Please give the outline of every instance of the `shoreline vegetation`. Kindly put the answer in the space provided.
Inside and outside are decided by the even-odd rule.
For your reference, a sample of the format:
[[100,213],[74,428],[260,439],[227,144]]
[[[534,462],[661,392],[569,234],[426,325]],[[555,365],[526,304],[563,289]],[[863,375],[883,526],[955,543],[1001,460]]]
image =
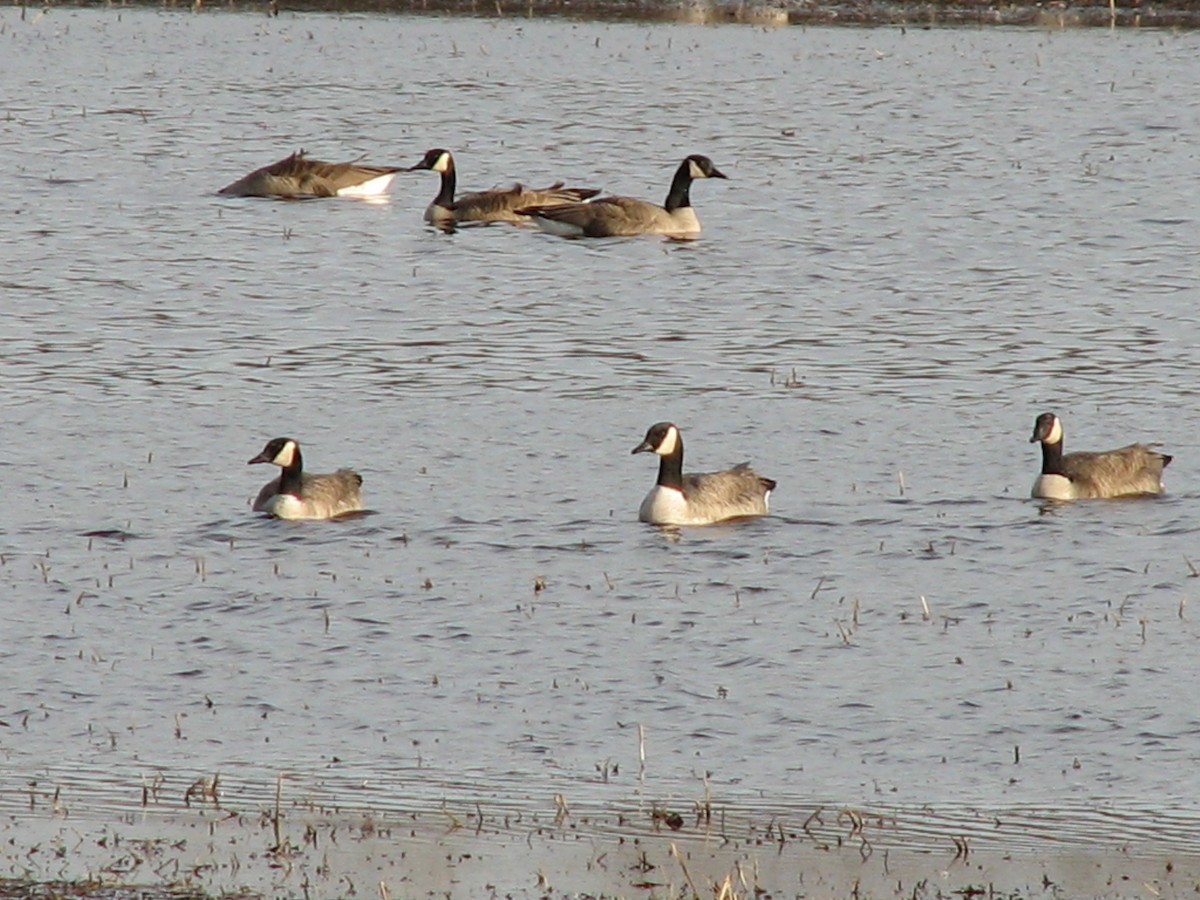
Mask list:
[[45,2],[37,7],[123,7],[140,6],[200,10],[259,11],[269,15],[285,12],[314,12],[448,15],[496,18],[562,18],[572,20],[671,22],[698,24],[737,23],[770,27],[793,25],[828,25],[910,27],[916,28],[993,25],[1050,28],[1091,27],[1139,27],[1188,29],[1200,27],[1200,0],[1175,0],[1165,3],[1118,0],[1108,2],[1076,3],[1054,0],[1046,2],[993,2],[989,0],[786,0],[249,0],[145,0],[141,2],[88,1],[63,3]]
[[1064,897],[1112,899],[1189,896],[1200,888],[1200,844],[1191,812],[1039,807],[847,806],[781,798],[715,803],[706,784],[703,795],[661,802],[621,792],[609,797],[595,784],[578,802],[560,793],[535,797],[475,793],[464,785],[446,785],[441,801],[378,797],[383,806],[326,794],[329,785],[282,773],[273,784],[203,776],[185,790],[178,776],[131,785],[120,802],[59,783],[30,787],[27,809],[0,803],[0,900],[207,900],[211,898],[444,898],[526,897],[553,900],[623,897],[647,900],[753,900],[764,897],[822,897],[831,900],[1027,900]]

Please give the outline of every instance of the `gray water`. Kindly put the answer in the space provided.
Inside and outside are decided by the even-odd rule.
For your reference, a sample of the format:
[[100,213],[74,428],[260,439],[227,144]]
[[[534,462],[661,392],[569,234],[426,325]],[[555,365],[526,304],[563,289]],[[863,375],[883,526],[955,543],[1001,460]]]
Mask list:
[[[179,788],[206,773],[268,793],[282,770],[346,803],[366,788],[383,808],[467,784],[496,798],[658,795],[745,798],[1191,811],[1200,788],[1196,694],[1197,430],[1200,34],[1124,31],[779,29],[283,13],[0,9],[1,329],[0,804],[23,810],[30,781],[101,810],[136,804],[145,778]],[[300,147],[317,157],[410,166],[435,145],[456,151],[461,189],[560,180],[659,200],[681,157],[703,151],[731,177],[692,188],[704,235],[684,245],[652,238],[573,242],[505,226],[438,234],[420,222],[437,182],[428,171],[401,175],[389,203],[228,200],[215,189]],[[655,464],[629,452],[653,421],[679,422],[692,470],[748,460],[779,483],[768,519],[670,534],[635,522]],[[1064,419],[1069,450],[1156,439],[1174,455],[1165,499],[1046,508],[1026,498],[1040,459],[1027,440],[1036,414],[1050,408]],[[244,463],[280,433],[301,439],[309,469],[358,468],[372,515],[332,524],[259,519],[247,503],[272,473]]]

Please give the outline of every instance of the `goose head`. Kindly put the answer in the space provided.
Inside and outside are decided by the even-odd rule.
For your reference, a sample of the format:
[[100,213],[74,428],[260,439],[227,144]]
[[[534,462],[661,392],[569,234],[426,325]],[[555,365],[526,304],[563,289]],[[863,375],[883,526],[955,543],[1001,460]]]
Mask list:
[[679,431],[675,424],[668,422],[660,422],[650,427],[643,441],[630,452],[634,454],[641,452],[652,452],[660,456],[670,456],[676,452],[681,442]]
[[428,150],[420,162],[408,169],[408,171],[429,170],[440,173],[451,171],[454,167],[453,158],[449,150],[438,148]]
[[280,437],[269,441],[258,455],[248,461],[248,464],[267,463],[286,468],[292,465],[299,453],[299,446],[296,440],[285,437]]
[[706,155],[689,155],[686,160],[689,174],[692,179],[709,178],[716,178],[727,179],[727,176],[720,172]]
[[1044,444],[1052,445],[1061,443],[1063,439],[1063,429],[1060,421],[1055,414],[1047,412],[1038,416],[1030,443],[1040,442]]

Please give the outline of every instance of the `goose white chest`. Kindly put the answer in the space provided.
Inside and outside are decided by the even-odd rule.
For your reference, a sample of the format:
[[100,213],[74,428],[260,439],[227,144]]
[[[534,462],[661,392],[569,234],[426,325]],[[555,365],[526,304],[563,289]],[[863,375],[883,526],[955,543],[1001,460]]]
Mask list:
[[261,509],[271,515],[281,519],[295,520],[313,518],[311,511],[303,500],[291,494],[275,494],[264,502]]
[[697,524],[694,517],[690,511],[686,499],[680,490],[659,485],[655,485],[645,497],[639,509],[639,521],[660,525],[680,525]]
[[665,218],[659,229],[661,233],[682,237],[699,235],[702,229],[697,215],[693,207],[687,206],[667,212]]
[[1036,478],[1032,488],[1031,497],[1036,499],[1069,500],[1077,498],[1073,483],[1066,476],[1055,474],[1041,474]]

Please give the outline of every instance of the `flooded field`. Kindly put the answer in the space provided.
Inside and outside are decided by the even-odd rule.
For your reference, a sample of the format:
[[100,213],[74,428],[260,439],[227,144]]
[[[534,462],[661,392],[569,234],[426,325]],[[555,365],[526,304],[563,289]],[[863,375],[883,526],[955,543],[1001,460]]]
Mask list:
[[[1194,675],[1199,331],[1195,250],[1200,103],[1193,32],[781,28],[344,14],[7,8],[0,15],[5,71],[0,158],[13,186],[0,207],[4,300],[0,553],[0,876],[43,885],[82,880],[296,896],[718,896],[727,879],[733,895],[935,897],[989,884],[1009,896],[1170,897],[1199,883]],[[693,185],[701,238],[570,241],[507,225],[439,233],[421,222],[439,180],[427,170],[400,174],[388,203],[225,198],[216,189],[301,147],[317,158],[411,167],[433,146],[454,149],[461,189],[565,181],[660,201],[681,158],[704,152],[730,177]],[[670,532],[635,521],[656,466],[630,449],[661,419],[681,425],[690,470],[749,461],[778,484],[767,519]],[[1070,450],[1158,440],[1173,455],[1164,498],[1050,507],[1026,499],[1040,462],[1028,434],[1046,409],[1062,416]],[[298,437],[312,471],[357,468],[370,515],[328,524],[258,518],[248,504],[271,474],[245,462],[277,435]]]

